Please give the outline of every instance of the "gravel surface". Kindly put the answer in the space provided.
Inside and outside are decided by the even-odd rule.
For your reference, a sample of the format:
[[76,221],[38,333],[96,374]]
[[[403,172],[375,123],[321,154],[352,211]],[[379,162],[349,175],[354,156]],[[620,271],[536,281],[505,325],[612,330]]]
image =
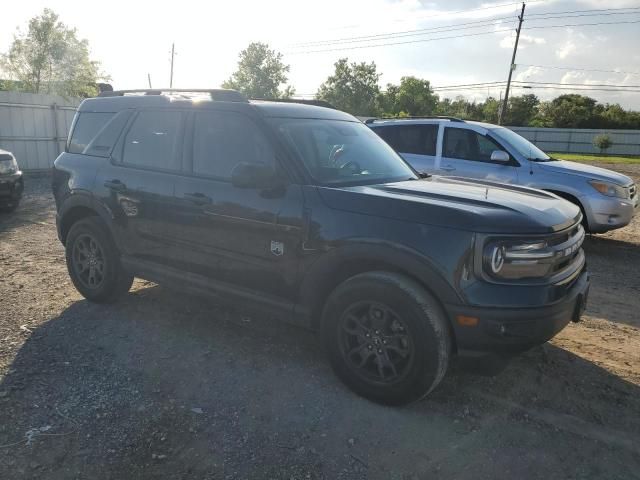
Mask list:
[[[479,376],[455,364],[439,388],[426,400],[405,408],[382,407],[355,396],[334,377],[313,334],[295,327],[218,308],[205,299],[186,296],[138,279],[131,293],[117,305],[95,306],[82,299],[68,280],[62,248],[55,235],[55,212],[47,178],[27,178],[25,201],[14,214],[0,216],[0,479],[44,478],[307,479],[480,479],[513,478],[640,479],[640,215],[626,229],[588,238],[585,245],[594,282],[585,321],[569,325],[556,339],[513,360],[504,371],[494,376]],[[640,182],[640,166],[615,166]]]

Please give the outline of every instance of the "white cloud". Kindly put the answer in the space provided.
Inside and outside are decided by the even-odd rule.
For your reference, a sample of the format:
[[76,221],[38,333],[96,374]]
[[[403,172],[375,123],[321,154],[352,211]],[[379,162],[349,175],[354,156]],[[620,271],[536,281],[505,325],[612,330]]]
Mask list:
[[560,47],[556,49],[555,53],[557,58],[562,59],[566,58],[577,50],[577,46],[573,40],[571,39],[565,41]]
[[[521,34],[519,41],[519,48],[526,48],[527,45],[541,45],[546,43],[545,38],[541,37],[536,37],[525,34]],[[502,38],[499,44],[501,48],[513,48],[515,41],[515,36],[506,36]]]

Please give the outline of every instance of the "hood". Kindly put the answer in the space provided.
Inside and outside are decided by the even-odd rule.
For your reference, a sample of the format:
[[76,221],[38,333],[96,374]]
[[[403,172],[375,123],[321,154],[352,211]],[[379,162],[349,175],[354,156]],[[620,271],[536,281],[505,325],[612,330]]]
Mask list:
[[563,160],[558,160],[549,162],[536,162],[540,169],[544,171],[581,176],[587,179],[592,179],[610,182],[623,186],[629,186],[633,181],[627,176],[607,169],[589,165],[587,164]]
[[358,186],[337,188],[319,187],[319,193],[328,206],[335,209],[426,224],[484,233],[550,233],[564,229],[576,223],[580,217],[580,211],[578,207],[550,193],[524,187],[506,185],[492,182],[461,179],[453,177],[432,177],[427,179],[366,186]]

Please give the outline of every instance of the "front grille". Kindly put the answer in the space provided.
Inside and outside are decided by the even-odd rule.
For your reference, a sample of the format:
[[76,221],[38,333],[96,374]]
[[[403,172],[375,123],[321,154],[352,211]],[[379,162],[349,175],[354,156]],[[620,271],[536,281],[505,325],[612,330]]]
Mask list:
[[551,272],[553,276],[569,270],[575,268],[577,263],[582,261],[584,255],[581,248],[585,238],[585,232],[583,226],[579,224],[572,228],[549,239],[548,244],[555,254],[553,258],[553,266]]

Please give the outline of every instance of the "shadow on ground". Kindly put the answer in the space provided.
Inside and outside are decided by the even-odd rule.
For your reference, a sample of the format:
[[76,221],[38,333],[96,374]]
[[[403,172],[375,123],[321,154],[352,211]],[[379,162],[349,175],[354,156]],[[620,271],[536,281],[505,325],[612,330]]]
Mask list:
[[640,469],[640,388],[562,349],[546,345],[516,359],[498,377],[477,377],[454,367],[439,389],[424,401],[405,408],[380,407],[355,396],[334,378],[312,333],[276,322],[246,317],[156,286],[139,289],[117,305],[99,306],[81,300],[31,333],[0,386],[0,478],[401,478],[636,478]]

